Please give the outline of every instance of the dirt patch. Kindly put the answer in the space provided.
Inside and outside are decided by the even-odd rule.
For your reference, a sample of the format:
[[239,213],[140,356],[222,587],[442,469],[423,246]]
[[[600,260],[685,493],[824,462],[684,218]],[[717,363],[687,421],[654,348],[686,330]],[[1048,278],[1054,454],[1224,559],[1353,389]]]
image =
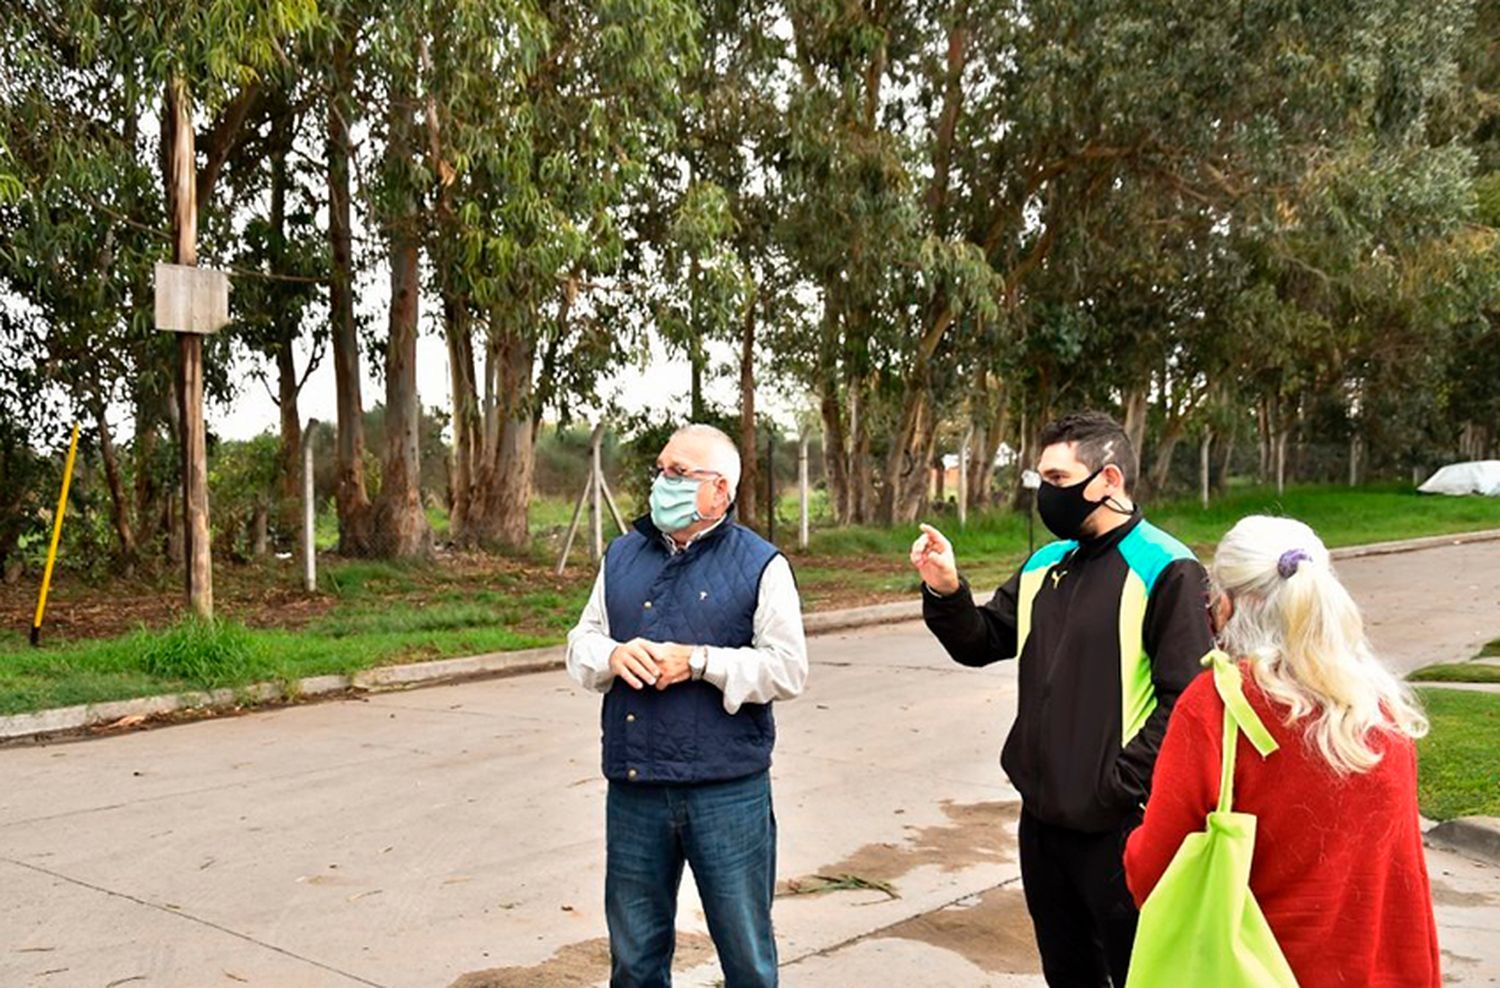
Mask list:
[[987,972],[997,974],[1036,974],[1042,971],[1023,892],[1016,885],[989,889],[975,899],[911,918],[878,933],[876,939],[903,939],[921,942],[959,955]]
[[[171,624],[187,613],[179,573],[164,570],[131,578],[115,577],[93,583],[67,571],[59,574],[50,588],[43,634],[48,641],[91,639],[125,634],[141,626],[158,627]],[[215,561],[214,579],[215,601],[219,611],[255,627],[300,628],[333,609],[339,601],[330,594],[308,595],[300,589],[300,571],[284,560],[238,565]],[[0,622],[13,630],[26,631],[33,620],[40,577],[29,574],[15,584],[0,584]]]
[[[177,569],[160,564],[142,568],[135,577],[109,576],[94,581],[66,569],[57,574],[49,594],[43,635],[51,642],[111,637],[143,627],[157,628],[171,624],[186,614],[180,575]],[[556,577],[549,568],[516,559],[479,552],[444,550],[430,564],[391,568],[395,578],[369,581],[356,597],[363,607],[378,606],[381,602],[404,603],[417,607],[440,599],[446,593],[514,587],[575,594],[594,577],[589,567],[575,565],[565,577]],[[335,593],[308,594],[301,588],[302,572],[292,560],[270,559],[242,564],[214,559],[215,612],[255,628],[299,629],[339,609],[346,601]],[[0,624],[23,634],[29,629],[35,607],[40,575],[28,573],[17,584],[0,584]],[[510,620],[511,629],[521,633],[555,632],[544,613],[527,612]],[[348,560],[320,556],[320,580],[338,576],[338,567]]]
[[[49,595],[44,635],[51,642],[111,637],[143,627],[157,628],[173,623],[186,613],[179,569],[158,561],[142,565],[132,578],[115,575],[91,579],[65,567],[57,573]],[[361,598],[420,605],[452,592],[481,588],[522,587],[574,594],[593,581],[594,569],[576,562],[562,578],[555,576],[549,564],[475,551],[443,549],[429,565],[395,568],[398,579],[367,584]],[[256,628],[300,629],[338,609],[344,601],[333,593],[306,594],[301,588],[301,570],[294,560],[271,558],[247,562],[214,559],[214,587],[217,612]],[[820,582],[802,589],[808,612],[912,599],[916,589],[882,589],[855,581]],[[0,625],[25,634],[33,617],[40,575],[27,571],[16,584],[0,583]],[[798,556],[795,562],[868,577],[904,577],[903,568],[880,556]],[[546,615],[527,612],[511,617],[511,629],[523,633],[556,632]],[[320,566],[334,572],[343,560],[331,555],[320,558]]]
[[[548,960],[536,966],[496,968],[465,974],[452,983],[451,988],[588,988],[609,977],[610,953],[607,937],[568,945],[560,949]],[[680,971],[692,968],[713,958],[715,953],[711,940],[703,934],[678,932],[673,968]]]
[[904,842],[886,842],[866,845],[841,861],[820,869],[814,874],[782,883],[778,894],[785,895],[818,885],[817,876],[855,876],[866,881],[894,885],[897,879],[924,865],[936,865],[946,874],[981,864],[1009,863],[1015,859],[1015,841],[1012,830],[1020,811],[1019,801],[1003,801],[963,804],[945,801],[940,805],[950,822],[926,827],[907,826],[908,834]]
[[1435,904],[1444,906],[1467,907],[1476,907],[1496,904],[1496,897],[1490,894],[1479,892],[1467,892],[1454,888],[1437,878],[1432,878],[1431,883],[1432,896]]

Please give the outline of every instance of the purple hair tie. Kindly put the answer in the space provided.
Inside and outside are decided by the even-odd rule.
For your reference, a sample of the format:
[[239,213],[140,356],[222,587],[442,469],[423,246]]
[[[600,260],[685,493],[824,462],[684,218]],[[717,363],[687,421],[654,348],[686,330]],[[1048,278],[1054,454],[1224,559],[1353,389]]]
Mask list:
[[1312,560],[1312,556],[1306,551],[1302,549],[1292,549],[1283,553],[1278,560],[1277,571],[1281,578],[1289,579],[1298,571],[1299,565],[1303,562]]

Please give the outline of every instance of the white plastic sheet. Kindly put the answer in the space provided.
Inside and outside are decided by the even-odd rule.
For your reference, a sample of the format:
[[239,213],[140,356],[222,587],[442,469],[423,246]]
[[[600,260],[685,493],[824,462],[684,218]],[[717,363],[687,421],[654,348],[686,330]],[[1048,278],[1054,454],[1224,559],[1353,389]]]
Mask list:
[[1500,498],[1500,460],[1488,460],[1452,464],[1442,467],[1417,489],[1424,493],[1459,495],[1477,494]]

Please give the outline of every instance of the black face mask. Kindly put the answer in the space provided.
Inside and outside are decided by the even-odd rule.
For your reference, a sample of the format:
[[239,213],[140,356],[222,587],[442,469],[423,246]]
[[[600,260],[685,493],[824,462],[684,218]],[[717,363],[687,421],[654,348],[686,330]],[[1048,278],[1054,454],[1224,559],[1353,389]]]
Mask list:
[[1047,528],[1062,540],[1076,540],[1080,538],[1083,526],[1096,510],[1104,504],[1108,498],[1090,502],[1084,495],[1085,488],[1103,471],[1103,466],[1081,482],[1064,487],[1043,481],[1037,495],[1037,505],[1040,516]]

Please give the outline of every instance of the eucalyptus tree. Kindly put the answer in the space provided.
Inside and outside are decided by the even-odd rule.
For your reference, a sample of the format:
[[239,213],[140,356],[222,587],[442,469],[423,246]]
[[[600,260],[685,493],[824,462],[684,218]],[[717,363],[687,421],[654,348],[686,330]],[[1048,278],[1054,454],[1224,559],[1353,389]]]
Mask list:
[[[612,323],[613,297],[630,288],[619,279],[632,235],[626,206],[646,178],[651,159],[671,147],[683,65],[695,46],[696,11],[680,0],[496,4],[472,19],[455,7],[442,20],[442,43],[429,42],[432,85],[427,92],[428,179],[439,209],[435,249],[457,267],[439,275],[448,298],[450,352],[462,365],[454,374],[455,408],[469,424],[472,476],[461,538],[513,548],[525,546],[536,433],[544,409],[567,416],[574,401],[590,400],[602,374],[622,366],[637,328]],[[467,367],[465,354],[482,355],[483,369]],[[482,345],[469,343],[477,329]]]
[[[245,136],[226,167],[225,176],[239,209],[224,214],[225,238],[235,244],[236,286],[231,299],[235,341],[252,355],[251,375],[265,384],[278,408],[280,424],[275,484],[283,525],[292,525],[299,516],[302,426],[297,404],[306,382],[325,357],[329,333],[325,313],[329,264],[327,237],[318,222],[318,213],[327,207],[320,159],[309,152],[321,145],[319,124],[313,113],[322,101],[322,79],[308,64],[309,51],[304,43],[291,66],[274,74],[254,114],[247,122]],[[309,357],[298,367],[297,345],[305,343]]]

